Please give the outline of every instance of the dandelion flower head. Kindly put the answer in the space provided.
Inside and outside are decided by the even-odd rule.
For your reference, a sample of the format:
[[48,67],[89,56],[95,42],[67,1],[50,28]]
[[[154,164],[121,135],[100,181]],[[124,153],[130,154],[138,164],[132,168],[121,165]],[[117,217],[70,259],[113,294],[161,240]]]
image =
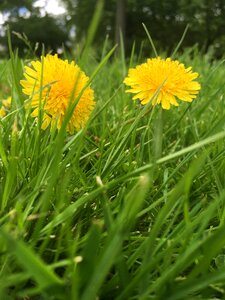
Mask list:
[[55,126],[59,129],[62,125],[66,111],[70,105],[74,104],[78,96],[82,93],[70,119],[67,126],[67,132],[73,133],[84,127],[95,105],[94,97],[94,93],[90,86],[85,87],[89,79],[85,74],[73,61],[70,63],[66,60],[59,59],[56,53],[54,56],[49,54],[41,57],[41,61],[31,61],[31,67],[26,66],[24,74],[25,79],[20,81],[23,88],[23,93],[29,96],[33,110],[32,115],[34,118],[39,116],[40,101],[44,111],[43,116],[42,129],[46,129],[50,124],[51,128]]
[[143,105],[152,100],[152,105],[161,104],[163,109],[170,109],[171,105],[179,106],[178,105],[177,99],[188,102],[192,102],[199,92],[200,88],[200,84],[194,80],[200,75],[196,72],[192,72],[192,67],[185,68],[184,64],[180,63],[176,60],[172,60],[171,58],[164,59],[158,58],[148,59],[147,62],[130,69],[129,68],[128,76],[124,79],[124,83],[131,88],[126,91],[135,94],[133,99],[139,99]]
[[6,116],[7,114],[7,113],[11,107],[11,97],[10,95],[7,99],[3,100],[2,101],[0,109],[0,117],[2,117],[2,118]]

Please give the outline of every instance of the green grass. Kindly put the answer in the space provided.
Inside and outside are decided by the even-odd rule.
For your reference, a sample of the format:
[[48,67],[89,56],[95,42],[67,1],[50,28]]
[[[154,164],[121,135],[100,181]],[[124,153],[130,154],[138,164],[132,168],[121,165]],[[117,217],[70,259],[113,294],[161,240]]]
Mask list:
[[63,129],[59,132],[42,131],[24,107],[24,99],[19,82],[23,75],[23,66],[26,62],[11,53],[11,59],[0,63],[1,89],[1,98],[12,95],[12,110],[0,123],[0,299],[72,299],[76,300],[107,299],[189,299],[225,299],[225,289],[225,171],[225,104],[225,69],[222,61],[212,61],[210,55],[200,55],[194,50],[188,50],[177,58],[200,73],[201,93],[192,104],[184,103],[163,112],[160,107],[143,106],[131,100],[131,96],[124,93],[123,79],[129,65],[138,63],[134,56],[127,63],[123,58],[110,58],[111,52],[99,64],[93,56],[83,62],[83,68],[91,78],[97,104],[87,127],[73,136],[67,135]]

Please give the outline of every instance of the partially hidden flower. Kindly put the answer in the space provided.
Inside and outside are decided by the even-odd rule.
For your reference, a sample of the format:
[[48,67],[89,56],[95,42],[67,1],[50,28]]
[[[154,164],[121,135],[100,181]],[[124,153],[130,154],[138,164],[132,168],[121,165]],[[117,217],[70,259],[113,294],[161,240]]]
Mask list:
[[132,99],[139,99],[143,105],[151,101],[152,105],[161,104],[163,109],[170,109],[170,105],[179,106],[177,99],[188,102],[192,102],[196,97],[201,87],[199,83],[194,80],[200,75],[196,72],[192,72],[192,67],[185,68],[184,64],[180,63],[176,60],[172,60],[171,58],[164,59],[157,57],[158,58],[148,59],[147,62],[130,69],[129,68],[128,76],[124,79],[124,83],[131,88],[125,91],[136,95]]
[[25,73],[24,71],[25,80],[21,80],[20,82],[23,88],[23,93],[29,96],[30,98],[31,107],[34,109],[32,113],[32,117],[38,117],[40,107],[43,107],[43,116],[42,129],[46,129],[48,126],[61,128],[68,106],[76,104],[75,108],[67,126],[67,131],[71,134],[79,130],[84,127],[95,105],[94,96],[94,92],[87,83],[89,79],[85,74],[73,61],[70,63],[66,60],[59,59],[56,53],[54,56],[49,54],[41,57],[41,61],[31,61],[31,67],[25,66]]
[[8,97],[8,98],[1,101],[0,113],[0,117],[4,117],[6,116],[8,112],[11,107],[11,96]]

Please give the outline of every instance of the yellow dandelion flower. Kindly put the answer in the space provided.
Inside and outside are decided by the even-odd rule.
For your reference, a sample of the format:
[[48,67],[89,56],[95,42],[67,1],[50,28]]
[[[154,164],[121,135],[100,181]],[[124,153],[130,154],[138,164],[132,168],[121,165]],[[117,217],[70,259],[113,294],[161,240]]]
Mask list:
[[161,103],[163,109],[170,109],[170,105],[178,106],[177,99],[188,102],[191,102],[196,96],[201,88],[199,82],[193,81],[200,75],[197,73],[192,71],[191,67],[187,68],[176,60],[171,60],[170,58],[164,59],[158,58],[148,59],[147,62],[130,69],[127,76],[124,80],[125,84],[132,88],[126,91],[131,93],[136,94],[132,99],[139,99],[143,105],[152,100],[152,105],[159,104]]
[[[39,101],[41,100],[44,111],[42,125],[42,129],[46,129],[50,124],[53,128],[55,126],[59,129],[62,125],[66,111],[70,104],[74,103],[87,83],[89,79],[85,74],[73,61],[70,63],[66,60],[59,59],[57,55],[48,55],[41,57],[41,61],[31,61],[32,68],[27,66],[26,65],[24,75],[26,80],[21,80],[20,82],[23,88],[23,93],[31,97],[31,107],[35,109],[32,113],[32,117],[38,117],[39,113]],[[67,131],[71,133],[79,130],[84,127],[95,105],[94,96],[94,91],[88,86],[83,92],[75,108],[72,116],[67,126]]]
[[11,99],[10,95],[7,99],[3,100],[2,101],[2,105],[0,109],[0,117],[4,117],[8,114],[7,113],[11,106]]
[[2,106],[0,109],[0,117],[2,118],[6,116],[6,112],[4,108]]

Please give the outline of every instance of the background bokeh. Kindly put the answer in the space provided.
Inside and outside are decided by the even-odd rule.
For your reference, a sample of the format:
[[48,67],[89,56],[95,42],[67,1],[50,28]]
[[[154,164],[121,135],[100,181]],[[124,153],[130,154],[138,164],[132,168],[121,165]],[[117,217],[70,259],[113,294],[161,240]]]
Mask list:
[[[109,46],[119,42],[119,30],[123,34],[126,53],[129,57],[134,41],[137,49],[145,52],[149,51],[149,46],[147,46],[147,36],[143,28],[142,23],[144,23],[150,32],[156,46],[159,50],[169,53],[175,48],[184,31],[188,23],[189,28],[181,49],[194,46],[204,53],[210,50],[213,54],[214,58],[219,58],[223,57],[225,49],[225,0],[169,0],[165,1],[151,0],[108,0],[104,2],[104,6],[98,28],[93,43],[95,49],[102,48],[104,41],[108,38]],[[70,52],[79,47],[84,45],[87,33],[97,2],[103,2],[103,0],[38,0],[34,1],[30,0],[25,0],[19,1],[15,0],[5,1],[0,2],[0,19],[1,23],[0,40],[0,51],[2,57],[7,56],[8,48],[7,25],[10,28],[13,48],[18,48],[20,56],[33,53],[40,54],[42,50],[43,43],[46,51],[52,50],[60,52],[65,49]]]

